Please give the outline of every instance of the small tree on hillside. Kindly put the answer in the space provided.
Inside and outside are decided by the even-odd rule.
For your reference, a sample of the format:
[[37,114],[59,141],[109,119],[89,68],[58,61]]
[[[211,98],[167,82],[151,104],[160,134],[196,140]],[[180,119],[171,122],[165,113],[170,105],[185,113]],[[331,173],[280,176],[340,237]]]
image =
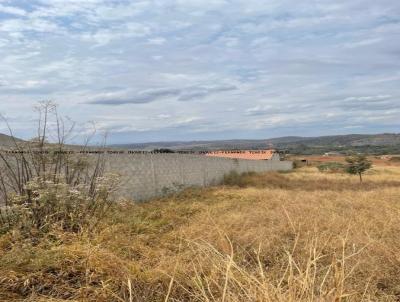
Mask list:
[[361,154],[356,154],[346,157],[346,159],[345,159],[347,163],[346,168],[346,172],[353,175],[359,175],[360,181],[361,183],[362,181],[362,174],[366,171],[372,167],[372,163],[368,160],[366,156]]

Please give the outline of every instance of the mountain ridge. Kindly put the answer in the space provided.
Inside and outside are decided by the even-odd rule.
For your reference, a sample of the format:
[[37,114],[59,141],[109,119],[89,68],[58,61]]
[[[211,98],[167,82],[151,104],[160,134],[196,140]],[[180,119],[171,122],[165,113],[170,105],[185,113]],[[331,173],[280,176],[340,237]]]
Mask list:
[[321,136],[311,137],[291,136],[263,139],[241,139],[219,140],[204,140],[182,141],[152,142],[123,144],[112,144],[111,146],[126,148],[149,147],[169,147],[175,149],[179,148],[183,146],[187,147],[194,146],[208,146],[232,144],[238,145],[249,144],[259,144],[261,143],[265,145],[272,144],[280,145],[283,144],[308,142],[306,143],[313,144],[320,142],[327,143],[358,145],[393,145],[400,144],[400,134],[392,133],[384,133],[380,134],[358,134],[336,135]]
[[[206,140],[154,142],[123,144],[112,144],[107,146],[112,148],[144,150],[149,151],[156,149],[169,149],[175,151],[187,150],[194,151],[228,150],[243,149],[265,149],[272,148],[282,150],[286,150],[291,153],[306,154],[320,154],[331,151],[338,151],[343,152],[352,151],[363,152],[373,154],[381,154],[400,153],[400,133],[383,133],[379,134],[358,134],[334,135],[310,137],[292,136],[288,136],[265,139],[241,139],[219,140]],[[14,147],[14,141],[12,137],[8,135],[0,133],[0,147]],[[22,142],[22,140],[15,138],[17,141]]]
[[125,149],[138,149],[142,150],[165,149],[170,149],[175,151],[184,150],[192,150],[196,151],[221,149],[225,150],[242,149],[264,149],[269,148],[286,149],[295,153],[309,153],[313,151],[316,153],[322,153],[330,151],[343,151],[353,149],[360,151],[367,148],[377,151],[377,153],[386,153],[390,150],[400,152],[400,134],[394,133],[382,133],[380,134],[359,134],[335,135],[311,137],[289,136],[266,139],[243,139],[221,140],[189,141],[155,142],[126,144],[114,144],[110,146]]

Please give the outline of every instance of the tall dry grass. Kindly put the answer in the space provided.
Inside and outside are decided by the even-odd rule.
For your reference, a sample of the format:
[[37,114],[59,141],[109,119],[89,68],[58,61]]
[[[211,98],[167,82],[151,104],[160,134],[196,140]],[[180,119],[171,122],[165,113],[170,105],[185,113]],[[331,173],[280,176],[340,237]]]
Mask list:
[[305,168],[289,174],[274,173],[258,175],[247,175],[237,183],[208,189],[195,189],[144,204],[122,203],[114,206],[96,232],[66,233],[55,230],[36,245],[10,234],[0,237],[0,300],[7,301],[235,301],[400,301],[400,202],[400,167],[376,167],[365,176],[365,183],[359,184],[357,178],[342,174],[320,174],[316,168]]

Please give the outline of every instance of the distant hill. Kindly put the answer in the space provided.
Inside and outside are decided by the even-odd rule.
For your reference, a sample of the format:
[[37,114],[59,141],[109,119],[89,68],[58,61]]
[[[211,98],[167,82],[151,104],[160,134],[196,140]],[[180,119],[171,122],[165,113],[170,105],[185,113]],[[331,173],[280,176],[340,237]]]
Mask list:
[[[0,132],[0,147],[13,147],[15,145],[13,137],[12,137],[8,135],[2,134]],[[23,140],[16,138],[14,139],[18,142],[23,142]]]
[[260,140],[228,140],[206,141],[170,142],[158,142],[111,145],[114,147],[129,149],[148,150],[158,149],[185,150],[199,151],[225,149],[223,150],[244,149],[259,149],[272,148],[288,150],[290,153],[305,154],[321,154],[330,151],[339,151],[346,152],[351,150],[373,154],[381,154],[400,153],[400,134],[384,133],[386,134],[373,134],[369,135],[361,134],[339,135],[314,137],[299,137],[295,136],[283,137]]
[[[259,140],[226,140],[204,141],[192,141],[182,142],[178,141],[168,142],[155,142],[143,143],[121,144],[110,145],[109,147],[127,149],[140,150],[169,149],[175,151],[208,151],[212,150],[259,149],[273,148],[295,154],[321,154],[331,151],[337,151],[345,153],[351,151],[361,152],[371,154],[400,154],[400,134],[388,133],[382,134],[360,134],[340,135],[313,137],[305,137],[291,136]],[[0,134],[0,148],[14,147],[13,137],[4,134]],[[19,142],[23,142],[22,140],[15,138]],[[77,146],[69,146],[77,148]]]

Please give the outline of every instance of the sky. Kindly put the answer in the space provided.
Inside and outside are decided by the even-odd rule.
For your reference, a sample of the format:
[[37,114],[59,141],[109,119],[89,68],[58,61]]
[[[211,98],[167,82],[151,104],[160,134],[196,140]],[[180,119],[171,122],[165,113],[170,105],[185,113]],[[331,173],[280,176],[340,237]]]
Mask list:
[[[291,135],[310,136],[357,133],[400,132],[400,0],[306,0],[302,1],[270,0],[139,0],[135,1],[99,0],[0,0],[0,113],[7,118],[16,135],[25,138],[32,137],[36,115],[33,108],[38,101],[51,100],[59,104],[59,113],[76,121],[77,137],[87,132],[88,122],[93,121],[99,131],[107,131],[109,143],[131,143],[136,142],[229,139],[259,139]],[[7,133],[5,123],[0,123],[0,132]]]

